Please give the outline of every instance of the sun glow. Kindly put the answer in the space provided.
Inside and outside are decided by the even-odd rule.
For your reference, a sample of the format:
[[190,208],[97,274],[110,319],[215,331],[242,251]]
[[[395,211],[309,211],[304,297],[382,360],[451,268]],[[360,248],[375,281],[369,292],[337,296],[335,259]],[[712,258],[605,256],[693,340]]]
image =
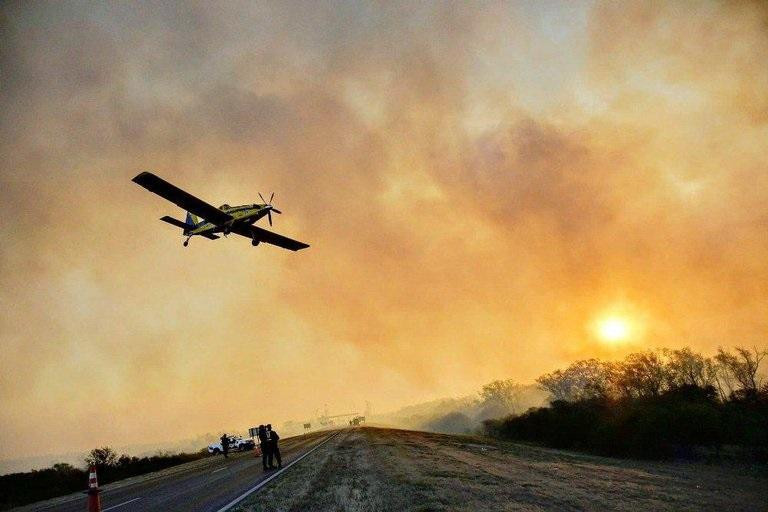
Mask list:
[[631,325],[629,320],[623,317],[617,316],[609,316],[601,319],[596,322],[596,335],[604,342],[610,344],[618,344],[626,341],[630,338],[632,331]]

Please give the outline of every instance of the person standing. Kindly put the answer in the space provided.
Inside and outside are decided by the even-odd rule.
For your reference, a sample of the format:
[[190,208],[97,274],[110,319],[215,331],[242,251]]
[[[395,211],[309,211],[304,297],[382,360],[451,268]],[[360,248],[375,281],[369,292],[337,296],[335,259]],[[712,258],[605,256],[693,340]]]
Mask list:
[[278,444],[280,438],[278,434],[272,429],[271,424],[266,424],[266,429],[269,445],[270,443],[269,466],[272,469],[274,469],[273,460],[273,456],[277,461],[277,469],[281,469],[282,465],[281,456]]
[[270,453],[270,444],[268,439],[267,432],[264,425],[259,425],[258,430],[258,436],[260,443],[260,447],[262,452],[262,456],[263,470],[266,471],[269,469],[268,462],[271,458]]
[[228,458],[229,444],[229,439],[225,432],[221,437],[220,439],[222,448],[222,452],[225,458]]

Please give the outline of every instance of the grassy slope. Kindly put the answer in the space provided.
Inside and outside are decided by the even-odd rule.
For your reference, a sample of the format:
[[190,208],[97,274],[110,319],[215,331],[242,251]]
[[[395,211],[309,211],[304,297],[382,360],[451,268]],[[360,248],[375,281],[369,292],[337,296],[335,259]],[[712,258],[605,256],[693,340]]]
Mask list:
[[751,468],[615,460],[542,448],[497,442],[486,439],[387,429],[362,428],[344,432],[245,502],[239,511],[351,511],[526,510],[696,510],[768,510],[768,477]]

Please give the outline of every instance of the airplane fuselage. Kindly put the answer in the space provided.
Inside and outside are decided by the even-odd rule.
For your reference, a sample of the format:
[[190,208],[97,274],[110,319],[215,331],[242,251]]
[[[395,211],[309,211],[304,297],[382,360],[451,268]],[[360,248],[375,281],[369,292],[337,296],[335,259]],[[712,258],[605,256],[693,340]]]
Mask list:
[[219,209],[233,217],[233,220],[224,225],[217,225],[203,220],[192,229],[186,231],[187,235],[201,235],[221,232],[225,234],[230,232],[233,224],[253,224],[258,220],[268,214],[273,207],[267,204],[253,204],[237,206],[222,205]]
[[233,206],[225,204],[217,208],[168,182],[147,170],[134,177],[132,181],[187,211],[187,215],[184,221],[166,215],[158,219],[183,230],[184,239],[183,246],[187,247],[191,238],[198,235],[211,240],[220,238],[216,233],[228,234],[233,233],[250,239],[253,246],[257,246],[262,242],[293,251],[305,249],[310,245],[254,225],[256,221],[266,216],[272,226],[272,214],[283,213],[272,205],[274,193],[270,194],[269,202],[259,193],[262,203]]

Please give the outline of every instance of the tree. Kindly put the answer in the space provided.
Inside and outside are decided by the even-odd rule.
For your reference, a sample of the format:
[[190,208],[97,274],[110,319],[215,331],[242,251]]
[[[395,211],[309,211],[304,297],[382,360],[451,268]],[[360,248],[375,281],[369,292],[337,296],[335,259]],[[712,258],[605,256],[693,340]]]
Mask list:
[[735,354],[731,353],[719,348],[715,359],[718,363],[725,374],[725,378],[736,382],[740,387],[741,394],[752,394],[757,392],[762,384],[762,379],[758,374],[761,362],[768,355],[768,351],[759,351],[756,347],[751,350],[741,347],[735,347]]
[[500,406],[510,413],[516,413],[519,408],[519,400],[520,394],[525,388],[511,379],[506,380],[496,380],[488,384],[484,385],[480,393],[481,400],[489,404]]
[[557,370],[539,377],[536,382],[550,394],[553,400],[575,401],[598,398],[610,398],[614,393],[616,368],[614,364],[592,359],[576,361],[564,370]]
[[94,465],[103,467],[106,466],[113,466],[117,465],[118,459],[117,453],[109,447],[94,448],[86,458],[85,461],[87,465]]
[[609,398],[615,393],[616,365],[611,363],[598,360],[594,359],[581,360],[574,363],[567,368],[566,373],[570,376],[573,383],[573,390],[577,400],[598,398],[603,399]]
[[623,362],[618,365],[617,385],[627,397],[654,397],[660,394],[669,380],[668,370],[663,360],[657,352],[648,351],[630,354]]
[[714,358],[705,358],[705,370],[706,378],[710,381],[717,391],[720,402],[726,402],[730,394],[730,388],[727,393],[725,388],[729,385],[722,369],[719,363]]
[[572,383],[566,374],[562,370],[558,369],[550,373],[545,374],[537,378],[536,381],[539,385],[543,389],[549,393],[553,401],[573,400],[572,387]]
[[713,376],[710,369],[712,366],[707,364],[707,358],[694,352],[688,347],[678,350],[666,350],[662,351],[667,358],[667,370],[668,386],[671,388],[686,386],[706,387],[714,384]]
[[72,464],[66,463],[61,462],[59,463],[54,463],[52,467],[53,470],[59,473],[65,474],[69,474],[81,471],[70,465]]

